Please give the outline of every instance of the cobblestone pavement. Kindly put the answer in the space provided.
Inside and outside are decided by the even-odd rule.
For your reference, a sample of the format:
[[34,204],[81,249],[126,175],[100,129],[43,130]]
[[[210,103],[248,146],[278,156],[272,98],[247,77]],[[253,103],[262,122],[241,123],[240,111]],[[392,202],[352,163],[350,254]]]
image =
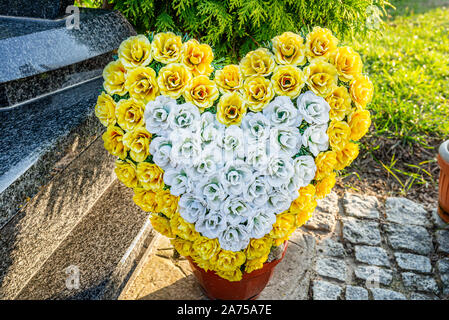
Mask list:
[[[411,299],[415,300],[432,299],[449,299],[449,226],[440,220],[435,210],[429,213],[419,204],[404,198],[389,197],[384,203],[373,196],[359,195],[347,192],[341,199],[333,192],[325,199],[320,201],[312,219],[303,227],[296,231],[291,238],[285,259],[277,266],[272,279],[258,299],[339,299],[354,300]],[[173,250],[168,240],[164,237],[159,237],[151,251],[121,295],[120,299],[205,299],[194,277],[186,260],[173,258]]]

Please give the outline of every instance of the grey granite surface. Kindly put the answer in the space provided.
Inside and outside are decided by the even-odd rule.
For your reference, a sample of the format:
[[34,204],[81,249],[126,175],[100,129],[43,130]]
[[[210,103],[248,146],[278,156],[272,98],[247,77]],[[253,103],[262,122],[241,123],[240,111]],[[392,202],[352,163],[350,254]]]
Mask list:
[[103,132],[104,128],[95,117],[94,106],[102,85],[102,80],[98,79],[84,84],[29,103],[9,111],[0,111],[0,131],[2,135],[0,142],[0,229],[17,211],[27,198],[33,197],[42,185],[48,182],[59,171],[63,169],[67,158],[75,157]]
[[96,9],[81,10],[79,28],[67,29],[65,20],[32,20],[24,18],[18,18],[0,17],[0,53],[3,63],[0,69],[0,83],[19,79],[61,68],[111,51],[117,48],[124,39],[136,33],[132,27],[118,11],[108,11]]
[[66,7],[73,4],[75,0],[6,0],[0,0],[0,15],[32,17],[37,18],[42,18],[53,19],[57,17],[65,14]]
[[[77,225],[71,233],[47,260],[42,268],[32,278],[15,298],[20,299],[100,299],[114,279],[112,275],[116,268],[122,268],[132,252],[139,252],[143,248],[136,247],[134,241],[144,241],[138,233],[148,228],[148,215],[133,203],[132,198],[133,191],[116,180]],[[79,269],[79,287],[65,284],[71,274],[67,268],[71,266]],[[132,272],[138,261],[135,257],[131,257],[131,264],[124,271]],[[151,233],[147,232],[142,237],[152,237]],[[114,298],[113,294],[109,291],[109,297]],[[116,291],[115,296],[120,292]],[[116,286],[116,290],[121,287]]]

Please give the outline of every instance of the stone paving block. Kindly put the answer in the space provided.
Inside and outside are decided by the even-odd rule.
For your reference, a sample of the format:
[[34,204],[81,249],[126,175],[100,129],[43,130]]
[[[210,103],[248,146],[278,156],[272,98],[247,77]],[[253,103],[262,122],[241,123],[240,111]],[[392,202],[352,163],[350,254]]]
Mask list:
[[355,244],[379,245],[381,242],[381,238],[379,230],[379,223],[372,221],[366,221],[360,220],[353,218],[349,217],[343,219],[343,238],[348,241]]
[[394,254],[398,265],[401,269],[406,270],[416,271],[424,273],[430,273],[432,268],[430,260],[428,257],[414,254],[404,253],[398,252]]
[[329,256],[337,257],[341,257],[341,258],[345,256],[345,250],[342,244],[331,239],[327,238],[328,239],[325,239],[319,244],[317,248],[317,252],[322,255]]
[[323,199],[318,200],[318,204],[314,212],[312,217],[304,226],[306,229],[315,231],[315,230],[327,232],[331,232],[334,228],[336,223],[336,218],[340,209],[338,205],[338,196],[335,192],[331,192],[328,196]]
[[346,300],[367,300],[369,299],[367,290],[361,287],[348,285],[346,288],[346,291],[345,296]]
[[402,225],[392,223],[384,226],[387,233],[389,241],[394,250],[400,249],[409,250],[413,252],[426,255],[430,253],[433,249],[432,239],[428,231],[422,226]]
[[347,192],[346,192],[343,199],[343,204],[345,212],[348,215],[356,217],[378,219],[380,214],[378,209],[379,205],[377,198],[374,196],[363,195],[359,195]]
[[374,300],[406,300],[406,298],[402,293],[394,291],[388,289],[378,288],[373,288],[369,290],[371,290],[373,297]]
[[440,274],[440,277],[443,284],[443,294],[448,296],[449,292],[449,258],[443,258],[437,262],[437,268]]
[[431,217],[433,222],[437,228],[442,229],[449,229],[449,224],[448,224],[442,220],[438,214],[437,209],[433,209],[432,212]]
[[386,216],[387,216],[386,220],[392,222],[403,224],[411,224],[415,225],[428,226],[430,225],[430,221],[428,217],[427,212],[422,205],[405,198],[395,197],[387,198],[385,205]]
[[411,293],[410,298],[410,300],[436,300],[439,299],[432,295],[432,296],[424,294],[418,293]]
[[447,230],[439,230],[434,234],[436,235],[436,239],[438,243],[438,252],[447,253],[449,254],[449,231]]
[[346,281],[347,273],[347,268],[344,260],[340,259],[330,258],[324,258],[322,257],[317,260],[315,269],[318,274],[325,277],[330,277],[342,281]]
[[357,261],[371,265],[381,266],[385,266],[390,267],[390,262],[387,253],[384,249],[380,247],[362,246],[355,246],[355,256]]
[[324,281],[319,280],[313,282],[313,299],[316,300],[337,300],[339,299],[341,295],[342,289],[340,286]]
[[406,273],[402,273],[402,278],[404,286],[412,290],[428,292],[432,292],[438,295],[438,288],[437,284],[435,280],[432,276],[424,275],[417,274],[409,272],[404,272]]
[[367,286],[370,285],[380,284],[387,285],[391,283],[393,276],[392,270],[382,268],[374,266],[358,266],[355,270],[355,276],[359,279],[365,280],[367,282]]

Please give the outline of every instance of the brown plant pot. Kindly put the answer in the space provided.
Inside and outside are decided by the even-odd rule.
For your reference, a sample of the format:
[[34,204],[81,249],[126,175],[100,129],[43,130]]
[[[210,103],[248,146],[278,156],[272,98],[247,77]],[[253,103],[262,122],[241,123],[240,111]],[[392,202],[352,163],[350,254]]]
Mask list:
[[284,248],[284,250],[280,259],[265,263],[263,267],[250,273],[243,273],[242,280],[232,282],[220,277],[213,271],[206,271],[198,266],[196,264],[189,256],[187,258],[193,270],[193,272],[207,297],[212,300],[253,300],[257,298],[268,283],[272,276],[275,266],[284,258],[288,244],[286,241]]
[[441,218],[447,223],[449,223],[449,140],[441,145],[439,149],[438,159],[438,163],[440,167],[439,188],[439,200],[438,213]]

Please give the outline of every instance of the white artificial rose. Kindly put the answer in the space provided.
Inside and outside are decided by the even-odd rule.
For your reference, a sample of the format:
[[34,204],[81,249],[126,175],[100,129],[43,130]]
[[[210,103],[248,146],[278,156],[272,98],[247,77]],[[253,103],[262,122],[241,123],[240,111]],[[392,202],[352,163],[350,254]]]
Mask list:
[[295,171],[295,175],[300,181],[299,187],[304,187],[308,185],[314,179],[317,167],[316,166],[315,161],[313,157],[308,155],[303,155],[305,156],[300,156],[294,159],[293,166]]
[[151,140],[150,147],[150,153],[153,157],[154,163],[165,170],[169,167],[171,162],[170,155],[171,155],[172,143],[170,139],[165,137],[157,137]]
[[267,211],[270,212],[277,214],[281,213],[289,209],[292,201],[289,194],[282,193],[280,189],[273,189],[273,190],[268,196],[267,207]]
[[283,125],[297,127],[299,126],[302,120],[302,116],[298,112],[294,105],[289,97],[285,96],[278,96],[271,102],[268,105],[263,111],[263,115],[270,121],[272,126],[275,127]]
[[227,193],[224,188],[221,182],[216,173],[214,175],[208,178],[204,178],[202,181],[198,182],[197,190],[197,194],[205,198],[208,206],[212,210],[218,210],[225,199],[227,195]]
[[248,184],[250,184],[253,179],[253,175],[251,169],[246,163],[241,160],[237,160],[232,162],[228,162],[225,166],[221,171],[220,176],[220,180],[225,188],[230,194],[235,195],[242,195]]
[[192,177],[192,180],[197,181],[201,180],[217,173],[221,169],[223,165],[222,160],[222,150],[216,146],[211,144],[204,147],[198,159],[195,161],[193,166],[187,169],[189,173]]
[[269,149],[270,155],[274,155],[282,153],[290,157],[297,153],[301,146],[301,136],[299,130],[295,127],[281,126],[276,128],[272,128],[270,134],[270,147]]
[[295,175],[293,175],[289,180],[282,184],[279,188],[280,193],[287,195],[291,202],[292,201],[299,197],[299,190],[301,182],[299,178]]
[[261,208],[256,210],[254,214],[249,218],[246,227],[250,238],[254,238],[258,239],[261,238],[271,231],[272,225],[276,222],[276,218],[275,214],[266,210],[266,209]]
[[227,218],[228,223],[231,225],[235,225],[246,222],[251,213],[253,209],[243,198],[244,197],[229,197],[222,203],[221,207],[221,211]]
[[146,128],[148,132],[162,136],[168,135],[169,123],[168,121],[169,115],[172,109],[176,108],[176,100],[166,96],[160,95],[153,101],[148,102],[145,108],[144,117],[146,125]]
[[195,223],[199,217],[206,215],[206,203],[202,198],[190,193],[186,193],[181,196],[178,202],[178,210],[180,214],[183,219],[190,223]]
[[227,224],[226,217],[220,212],[214,211],[210,211],[204,215],[199,217],[195,225],[195,230],[200,233],[205,237],[211,239],[218,238],[223,231],[227,228]]
[[170,193],[175,196],[179,196],[185,193],[190,193],[193,189],[192,182],[187,172],[183,169],[178,170],[174,168],[168,168],[164,173],[163,177],[164,183],[170,187]]
[[185,104],[177,105],[172,108],[168,118],[169,125],[172,130],[181,129],[187,129],[194,132],[199,128],[200,124],[200,113],[197,107],[190,103],[183,103]]
[[255,207],[260,207],[266,204],[268,198],[268,194],[271,190],[271,186],[267,182],[265,176],[257,176],[248,186],[245,190],[243,196],[245,200],[249,203],[253,203]]
[[198,159],[202,151],[201,144],[198,134],[192,132],[187,130],[174,130],[170,135],[170,139],[172,143],[171,157],[172,165],[176,166],[189,167],[193,166]]
[[297,105],[298,109],[304,120],[310,124],[327,124],[329,120],[329,115],[330,107],[325,99],[317,95],[311,91],[307,91],[299,96],[297,100]]
[[322,124],[320,125],[312,125],[305,129],[302,138],[302,142],[304,146],[308,148],[311,153],[316,157],[320,152],[325,151],[329,148],[329,139],[327,133],[328,124]]
[[249,112],[242,120],[241,126],[244,131],[245,138],[248,144],[256,143],[259,142],[264,143],[269,137],[270,127],[270,123],[268,119],[261,113],[256,113]]
[[256,144],[254,145],[248,145],[246,151],[246,157],[245,162],[254,169],[259,172],[262,173],[266,172],[267,167],[269,158],[267,154],[267,150],[266,145],[260,145]]
[[230,125],[232,126],[227,127],[224,132],[223,139],[224,159],[226,162],[235,160],[236,159],[243,159],[245,155],[244,136],[243,131],[240,127],[235,125]]
[[216,146],[221,146],[224,134],[225,126],[217,121],[215,115],[210,112],[206,112],[201,115],[200,125],[200,129],[199,127],[201,140],[205,144],[212,144]]
[[285,182],[289,180],[294,174],[294,169],[292,163],[291,158],[284,155],[280,155],[276,156],[271,156],[268,162],[266,178],[268,183],[274,187],[279,187]]
[[245,226],[243,224],[239,225],[230,225],[220,234],[219,238],[219,242],[222,249],[231,251],[235,252],[245,249],[249,243],[250,239]]

